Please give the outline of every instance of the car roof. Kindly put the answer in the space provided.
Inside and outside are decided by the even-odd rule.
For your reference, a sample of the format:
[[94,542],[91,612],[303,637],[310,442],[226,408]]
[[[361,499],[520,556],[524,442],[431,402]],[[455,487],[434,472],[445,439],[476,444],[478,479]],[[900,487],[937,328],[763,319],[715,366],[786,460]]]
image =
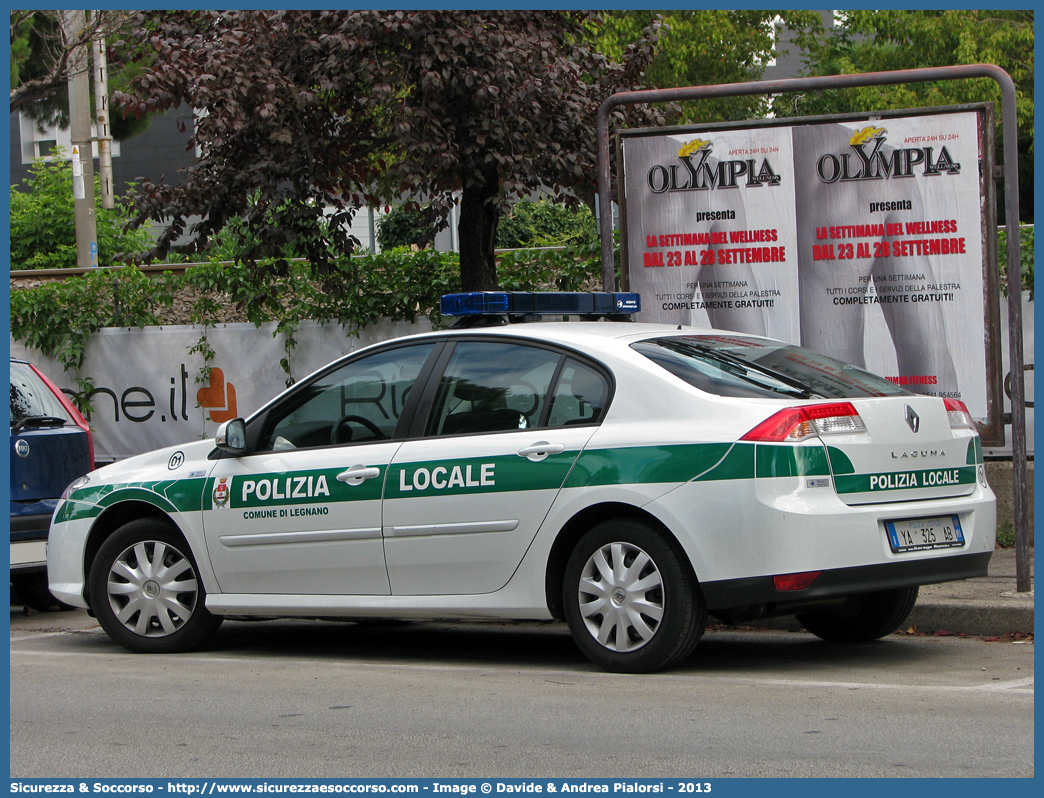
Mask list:
[[582,349],[589,348],[603,352],[614,351],[635,341],[673,335],[731,335],[751,337],[744,333],[733,333],[716,329],[678,325],[607,321],[589,321],[545,322],[541,321],[494,326],[482,326],[454,328],[409,337],[415,339],[430,337],[442,339],[460,336],[500,336],[522,338],[549,343],[556,343]]
[[592,355],[620,356],[633,343],[651,338],[665,337],[673,335],[724,335],[765,339],[767,336],[701,327],[688,327],[683,325],[647,324],[632,322],[528,322],[521,324],[511,324],[488,327],[462,327],[408,336],[414,342],[428,337],[443,341],[459,336],[500,336],[527,339],[534,342],[559,345]]

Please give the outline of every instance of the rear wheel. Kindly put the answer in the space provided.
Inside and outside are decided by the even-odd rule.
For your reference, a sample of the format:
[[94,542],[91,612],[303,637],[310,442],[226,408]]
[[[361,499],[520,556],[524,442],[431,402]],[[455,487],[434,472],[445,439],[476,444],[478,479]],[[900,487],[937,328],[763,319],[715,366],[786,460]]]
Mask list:
[[581,539],[568,560],[564,576],[563,598],[566,619],[575,641],[586,656],[602,668],[616,672],[647,673],[676,665],[691,653],[704,630],[707,612],[695,578],[679,547],[642,522],[629,519],[603,521]]
[[153,518],[131,521],[119,529],[100,548],[91,569],[89,584],[92,608],[100,624],[112,639],[131,651],[146,653],[172,653],[190,650],[206,641],[223,620],[205,609],[206,594],[190,551],[182,536],[167,523]]
[[797,615],[798,621],[811,633],[829,642],[866,642],[881,638],[897,630],[908,617],[917,599],[919,588],[915,586],[851,596],[846,604],[840,611],[832,613],[809,613]]

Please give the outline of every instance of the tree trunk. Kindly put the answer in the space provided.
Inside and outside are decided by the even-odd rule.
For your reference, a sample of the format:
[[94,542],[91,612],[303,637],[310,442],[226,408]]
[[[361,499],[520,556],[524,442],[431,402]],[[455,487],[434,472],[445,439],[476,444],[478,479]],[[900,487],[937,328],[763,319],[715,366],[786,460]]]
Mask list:
[[496,290],[498,286],[497,274],[494,253],[496,232],[500,214],[494,200],[498,192],[499,180],[497,165],[493,162],[482,166],[480,170],[481,178],[466,182],[463,187],[458,228],[460,251],[461,287],[465,291],[481,291]]

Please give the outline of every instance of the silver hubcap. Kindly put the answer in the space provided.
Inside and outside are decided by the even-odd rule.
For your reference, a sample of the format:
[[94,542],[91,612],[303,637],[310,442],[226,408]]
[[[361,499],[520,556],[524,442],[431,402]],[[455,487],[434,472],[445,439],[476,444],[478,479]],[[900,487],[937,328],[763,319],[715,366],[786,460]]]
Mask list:
[[626,652],[637,650],[650,641],[657,631],[663,616],[663,593],[661,576],[652,558],[641,549],[628,543],[616,542],[605,545],[594,552],[583,568],[578,591],[580,613],[589,632],[602,645],[611,651]]
[[161,541],[144,541],[127,548],[117,557],[110,570],[107,585],[108,600],[117,619],[129,630],[139,635],[150,637],[162,637],[174,633],[189,620],[195,607],[198,594],[197,580],[189,560],[175,548]]

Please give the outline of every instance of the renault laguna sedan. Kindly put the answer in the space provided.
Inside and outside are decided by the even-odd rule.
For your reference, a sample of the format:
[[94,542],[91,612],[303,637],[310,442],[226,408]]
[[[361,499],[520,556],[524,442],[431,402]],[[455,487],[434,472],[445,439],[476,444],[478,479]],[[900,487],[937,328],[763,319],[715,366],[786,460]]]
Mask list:
[[[610,671],[651,672],[678,664],[692,653],[711,616],[729,623],[794,614],[808,631],[831,642],[876,640],[898,629],[916,602],[919,585],[985,575],[995,540],[995,497],[986,483],[980,439],[967,408],[958,400],[916,395],[870,373],[799,347],[752,335],[619,321],[639,304],[633,295],[471,294],[443,298],[443,312],[463,317],[454,329],[387,341],[339,359],[275,398],[248,419],[225,422],[214,439],[156,451],[100,469],[70,485],[54,515],[47,549],[51,592],[69,604],[90,609],[114,641],[137,652],[180,652],[199,646],[226,617],[454,619],[564,619],[583,654]],[[551,312],[598,320],[515,323]]]

